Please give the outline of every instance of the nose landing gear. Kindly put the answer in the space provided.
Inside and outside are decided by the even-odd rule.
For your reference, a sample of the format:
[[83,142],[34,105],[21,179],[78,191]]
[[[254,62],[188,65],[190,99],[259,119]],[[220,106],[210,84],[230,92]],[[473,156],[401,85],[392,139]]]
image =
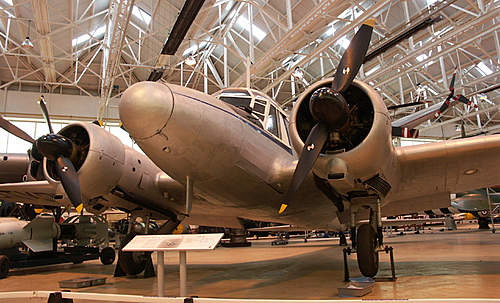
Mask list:
[[352,248],[348,248],[344,249],[344,263],[345,275],[347,282],[349,279],[349,275],[347,263],[347,255],[353,253],[357,253],[357,261],[359,269],[362,275],[368,277],[374,277],[377,275],[379,267],[379,252],[384,251],[390,253],[391,261],[392,280],[396,279],[395,275],[393,255],[393,248],[387,246],[383,249],[383,239],[381,213],[380,199],[377,199],[376,204],[368,206],[370,210],[370,218],[369,222],[360,224],[358,228],[356,228],[356,214],[360,206],[355,206],[351,205],[351,242]]

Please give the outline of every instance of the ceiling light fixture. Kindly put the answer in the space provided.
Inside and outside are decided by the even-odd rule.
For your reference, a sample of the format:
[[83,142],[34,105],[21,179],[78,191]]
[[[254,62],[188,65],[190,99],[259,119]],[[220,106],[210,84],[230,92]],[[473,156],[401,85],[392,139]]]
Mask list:
[[31,20],[29,20],[28,27],[28,34],[25,39],[21,44],[22,47],[25,48],[30,49],[34,47],[34,46],[29,37],[30,31]]
[[192,56],[187,57],[184,62],[188,65],[190,66],[194,66],[196,63],[196,58],[195,60],[194,56],[190,55]]

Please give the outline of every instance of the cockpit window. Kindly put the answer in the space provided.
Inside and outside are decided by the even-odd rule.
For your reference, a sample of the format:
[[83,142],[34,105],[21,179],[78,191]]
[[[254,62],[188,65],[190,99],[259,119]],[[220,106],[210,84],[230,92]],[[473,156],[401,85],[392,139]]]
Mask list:
[[240,97],[234,96],[230,96],[222,95],[218,97],[220,98],[219,99],[227,103],[235,106],[241,108],[250,108],[251,98]]
[[253,108],[254,111],[263,115],[264,115],[265,111],[265,105],[261,104],[257,102],[255,102]]
[[263,93],[252,89],[236,88],[226,88],[214,94],[215,97],[222,101],[235,107],[234,109],[238,115],[271,134],[286,145],[289,146],[290,142],[287,130],[287,119],[284,113],[270,97]]
[[279,137],[279,132],[276,108],[273,106],[271,106],[269,112],[269,114],[266,120],[266,130],[270,132],[276,136]]

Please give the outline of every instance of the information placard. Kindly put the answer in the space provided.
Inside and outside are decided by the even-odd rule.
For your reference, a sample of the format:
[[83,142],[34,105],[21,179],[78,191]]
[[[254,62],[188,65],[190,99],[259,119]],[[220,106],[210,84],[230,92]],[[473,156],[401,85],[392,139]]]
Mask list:
[[123,249],[123,251],[180,251],[203,250],[210,250],[214,249],[222,238],[223,233],[219,233],[215,234],[190,234],[168,235],[136,235]]

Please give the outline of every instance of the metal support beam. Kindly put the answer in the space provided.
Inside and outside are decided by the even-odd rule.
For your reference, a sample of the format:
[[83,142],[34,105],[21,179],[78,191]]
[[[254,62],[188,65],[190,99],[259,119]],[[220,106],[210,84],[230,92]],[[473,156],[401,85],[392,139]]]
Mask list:
[[117,67],[121,59],[121,53],[126,32],[134,4],[135,0],[122,1],[116,0],[111,0],[109,8],[110,12],[103,44],[101,80],[101,90],[98,114],[98,120],[103,120],[113,88]]
[[287,22],[288,30],[291,30],[293,27],[292,11],[291,4],[291,0],[286,0],[286,10]]

